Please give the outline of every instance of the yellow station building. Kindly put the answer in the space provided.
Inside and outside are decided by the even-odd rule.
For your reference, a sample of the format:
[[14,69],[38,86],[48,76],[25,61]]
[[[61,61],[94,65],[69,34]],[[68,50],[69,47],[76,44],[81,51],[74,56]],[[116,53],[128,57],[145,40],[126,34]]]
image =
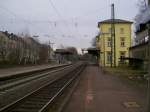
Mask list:
[[[125,57],[129,57],[129,47],[131,47],[131,37],[132,33],[131,28],[132,22],[130,21],[118,19],[113,20],[111,19],[107,20],[105,20],[98,23],[98,27],[100,32],[99,36],[97,38],[97,48],[101,49],[100,50],[100,65],[105,66],[118,66],[124,60],[120,60]],[[112,39],[112,26],[112,22],[114,23],[115,31],[115,42],[114,40],[114,36]],[[123,63],[125,63],[124,61]]]

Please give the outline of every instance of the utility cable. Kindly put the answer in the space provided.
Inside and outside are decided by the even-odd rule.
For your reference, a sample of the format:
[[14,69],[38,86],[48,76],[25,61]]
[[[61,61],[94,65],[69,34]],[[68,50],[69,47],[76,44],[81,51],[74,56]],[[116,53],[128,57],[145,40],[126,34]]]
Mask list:
[[71,32],[71,31],[68,26],[68,25],[63,17],[59,12],[53,3],[52,0],[47,0],[51,3],[50,4],[58,16],[63,20],[66,27],[69,32]]
[[[0,6],[1,9],[5,11],[6,11],[17,19],[20,19],[21,20],[26,24],[30,25],[31,24],[36,27],[37,27],[37,25],[31,22],[30,21],[23,18],[19,16],[12,11],[11,11],[8,9],[2,6]],[[40,26],[39,28],[41,28]]]

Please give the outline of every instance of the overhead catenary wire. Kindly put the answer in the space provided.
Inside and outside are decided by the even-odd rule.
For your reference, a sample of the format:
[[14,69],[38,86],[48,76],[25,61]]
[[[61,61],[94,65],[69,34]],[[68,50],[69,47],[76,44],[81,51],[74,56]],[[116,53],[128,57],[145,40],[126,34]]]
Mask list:
[[[36,21],[30,21],[23,18],[19,16],[12,11],[0,5],[0,8],[5,11],[12,15],[13,16],[17,19],[21,20],[25,23],[29,25],[31,24],[35,26],[36,25],[37,27],[37,25],[33,23],[50,23],[52,25],[51,23],[55,24],[54,25],[54,27],[58,27],[58,25],[57,21],[50,21],[46,20],[38,21],[34,20]],[[55,7],[56,6],[52,7],[55,8]],[[56,8],[55,10],[57,10]],[[63,31],[59,31],[61,32]],[[52,5],[53,5],[53,4],[52,3]],[[58,12],[57,13],[58,15]],[[60,30],[60,29],[59,28],[59,30]],[[62,33],[62,34],[63,34],[64,33]]]
[[68,25],[63,17],[56,7],[52,1],[53,0],[48,0],[50,4],[56,13],[59,18],[61,18],[65,25],[69,33],[70,32],[71,34],[71,31],[68,26]]
[[[12,15],[13,16],[17,19],[21,20],[22,21],[27,25],[33,24],[31,25],[35,26],[35,24],[34,24],[28,20],[25,19],[21,17],[12,11],[0,5],[0,8],[5,11]],[[36,26],[37,28],[37,25]]]
[[[10,23],[12,23],[17,22],[18,24],[18,21],[16,21],[17,19],[20,20],[19,22],[22,22],[26,24],[26,25],[30,25],[30,26],[32,25],[37,27],[37,26],[43,30],[41,27],[39,27],[37,23],[49,23],[52,27],[53,24],[53,27],[51,29],[51,30],[57,28],[59,29],[57,30],[61,30],[61,28],[59,24],[59,21],[44,20],[28,20],[15,13],[11,10],[10,10],[7,8],[1,5],[0,4],[0,8],[8,13],[13,16],[14,16],[14,20],[12,21],[11,19]],[[60,31],[60,35],[62,36],[63,35],[64,37],[74,37],[75,36],[69,36],[72,35],[74,34],[69,34],[68,35],[68,36],[67,35],[66,33],[65,35],[65,32],[70,32],[72,31],[72,33],[74,32],[72,30],[70,29],[68,28],[68,24],[66,20],[63,18],[61,14],[57,9],[52,1],[53,0],[49,0],[51,4],[51,5],[59,17],[61,18],[60,23],[61,24],[65,24],[66,29],[67,29],[69,30],[67,31],[67,30],[66,31],[62,31]],[[74,22],[76,23],[73,23],[75,28],[77,29],[78,25],[79,26],[78,22]],[[8,20],[7,24],[9,22]]]
[[[58,26],[56,21],[45,21],[47,20],[38,21],[34,20],[36,21],[30,21],[23,18],[19,16],[12,11],[11,11],[8,9],[2,6],[0,6],[1,9],[7,12],[13,16],[17,19],[18,19],[24,22],[24,23],[28,25],[32,24],[32,25],[37,27],[37,24],[34,23],[47,23],[51,24],[52,27],[52,24],[50,23],[54,23],[55,28],[57,24],[57,26]],[[43,29],[40,27],[38,27],[42,29],[41,30]],[[63,34],[61,31],[60,32]],[[60,29],[59,28],[59,30],[60,30]]]
[[[18,19],[24,22],[25,24],[30,25],[32,24],[33,26],[37,27],[37,24],[35,23],[49,23],[52,27],[52,22],[56,28],[56,26],[58,26],[56,21],[50,21],[46,20],[36,21],[37,20],[31,21],[27,20],[21,17],[12,11],[0,5],[0,8],[13,16],[17,19]],[[40,27],[37,28],[41,28],[42,31],[42,28]],[[61,30],[60,32],[63,34]],[[12,23],[11,21],[10,23]],[[60,30],[60,29],[59,28],[59,30]]]

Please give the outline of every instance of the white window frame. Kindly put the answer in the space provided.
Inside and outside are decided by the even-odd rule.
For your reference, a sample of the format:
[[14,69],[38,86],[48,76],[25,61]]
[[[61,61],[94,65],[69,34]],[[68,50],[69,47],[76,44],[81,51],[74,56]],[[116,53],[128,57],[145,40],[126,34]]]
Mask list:
[[107,51],[107,62],[108,64],[111,63],[112,55],[111,56],[111,51]]
[[111,33],[112,32],[112,28],[110,28],[112,27],[108,28],[108,33]]
[[111,42],[112,44],[111,39],[109,36],[107,39],[107,47],[111,47]]
[[[121,47],[125,47],[126,46],[125,43],[126,40],[125,37],[120,37],[120,45]],[[123,39],[123,40],[122,41],[122,39]]]

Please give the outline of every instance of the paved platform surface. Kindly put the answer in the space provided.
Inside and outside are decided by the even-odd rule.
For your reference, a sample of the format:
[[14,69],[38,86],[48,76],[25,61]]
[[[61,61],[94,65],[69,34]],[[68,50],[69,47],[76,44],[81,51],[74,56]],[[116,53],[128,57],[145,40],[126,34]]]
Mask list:
[[[144,93],[137,88],[134,88],[130,86],[125,82],[123,82],[118,78],[108,74],[103,74],[101,70],[98,67],[94,66],[90,66],[86,68],[86,69],[83,73],[79,84],[72,96],[65,109],[64,112],[144,112],[145,104],[145,93]],[[131,107],[125,106],[126,102],[134,102],[138,103],[136,105],[134,104],[135,107]]]
[[0,69],[0,78],[3,77],[4,77],[16,74],[26,72],[37,70],[41,69],[48,68],[55,66],[58,66],[58,64],[47,64],[43,65],[37,65],[33,66],[21,67],[17,67],[4,69]]

